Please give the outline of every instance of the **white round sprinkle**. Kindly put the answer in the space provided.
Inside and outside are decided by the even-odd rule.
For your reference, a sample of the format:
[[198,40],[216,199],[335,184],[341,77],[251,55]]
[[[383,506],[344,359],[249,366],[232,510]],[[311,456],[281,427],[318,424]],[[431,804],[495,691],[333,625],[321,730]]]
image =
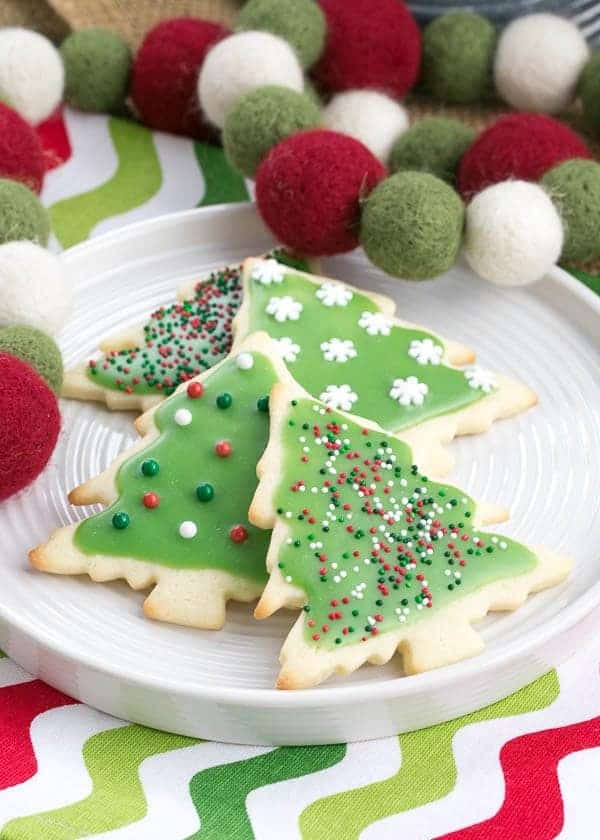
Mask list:
[[183,408],[176,410],[174,417],[175,423],[180,426],[186,426],[191,424],[192,420],[192,414],[190,410]]
[[195,537],[197,533],[197,527],[195,523],[191,521],[183,521],[179,527],[179,533],[182,538],[186,539],[190,539]]
[[254,364],[254,360],[251,353],[244,352],[239,354],[236,359],[236,364],[239,369],[244,370],[248,370],[252,368]]

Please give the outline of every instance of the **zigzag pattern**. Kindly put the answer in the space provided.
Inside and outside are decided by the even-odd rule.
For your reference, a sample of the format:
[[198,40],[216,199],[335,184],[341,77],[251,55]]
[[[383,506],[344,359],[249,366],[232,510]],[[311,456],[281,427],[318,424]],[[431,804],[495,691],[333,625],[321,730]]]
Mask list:
[[301,814],[300,823],[304,840],[354,840],[370,824],[387,816],[411,809],[447,795],[454,787],[456,780],[456,768],[452,747],[453,736],[463,727],[488,720],[539,710],[553,702],[559,694],[558,675],[553,671],[534,683],[490,706],[452,721],[398,736],[403,760],[399,771],[388,779],[314,802]]
[[221,840],[228,837],[237,840],[253,840],[254,835],[245,805],[246,798],[255,788],[323,770],[341,761],[345,754],[346,744],[332,746],[283,747],[244,761],[219,766],[198,774],[190,781],[190,794],[200,816],[201,822],[199,831],[190,836],[187,840]]
[[[527,734],[509,741],[501,750],[500,760],[506,783],[505,799],[500,811],[490,819],[455,832],[438,837],[437,840],[504,840],[514,834],[516,826],[523,837],[529,837],[538,840],[553,840],[563,827],[563,807],[557,771],[559,760],[572,753],[600,745],[600,716],[590,720],[565,726]],[[539,797],[543,792],[543,802]]]
[[86,835],[109,831],[141,819],[146,813],[146,801],[139,777],[139,765],[148,757],[163,752],[189,746],[197,742],[193,739],[161,732],[136,725],[129,725],[96,734],[85,743],[82,753],[85,764],[93,785],[91,793],[84,799],[56,810],[46,811],[9,822],[4,828],[1,836],[7,840],[76,840]]
[[49,709],[76,703],[73,699],[56,690],[39,680],[32,680],[28,682],[7,686],[0,689],[0,755],[2,759],[0,763],[0,790],[22,783],[33,775],[37,769],[37,762],[32,746],[29,727],[36,716]]

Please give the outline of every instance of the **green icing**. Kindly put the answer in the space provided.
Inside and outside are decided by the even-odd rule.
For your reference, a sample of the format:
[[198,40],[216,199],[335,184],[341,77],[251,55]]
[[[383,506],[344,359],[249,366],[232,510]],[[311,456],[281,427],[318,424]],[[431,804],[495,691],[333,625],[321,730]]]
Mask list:
[[[204,380],[204,393],[195,399],[185,391],[177,393],[160,405],[154,416],[160,435],[120,466],[116,480],[119,497],[110,507],[82,522],[75,531],[75,544],[85,553],[134,558],[175,568],[196,569],[205,568],[218,569],[259,582],[266,580],[265,563],[269,534],[250,525],[247,519],[248,509],[257,483],[256,464],[266,444],[268,433],[268,415],[257,406],[257,399],[270,392],[277,376],[270,361],[259,353],[245,354],[242,362],[254,361],[251,368],[238,367],[239,356],[225,361]],[[183,522],[194,523],[198,533],[187,540],[179,534]],[[223,440],[231,443],[231,454],[220,458],[214,447]],[[152,508],[145,507],[143,499],[145,493],[158,493],[159,505]],[[130,520],[125,527],[116,527],[112,520],[118,513],[126,513]],[[218,407],[217,398],[225,393],[232,395],[231,403],[225,408]],[[247,538],[241,540],[238,528],[235,541],[229,533],[238,524],[247,530]],[[191,412],[191,423],[179,426],[174,417],[186,420],[185,411]],[[200,485],[211,485],[213,496],[205,490],[198,494]],[[159,469],[147,466],[155,461]]]
[[439,415],[458,410],[482,398],[496,387],[491,376],[477,367],[464,372],[440,363],[444,345],[438,337],[422,330],[397,326],[384,314],[370,297],[338,283],[326,282],[316,284],[307,277],[285,269],[278,271],[270,260],[254,264],[245,293],[250,297],[246,327],[247,334],[261,329],[280,340],[282,355],[295,379],[310,393],[324,400],[331,399],[331,406],[376,420],[381,426],[392,431],[398,431]]
[[310,643],[329,648],[357,642],[414,623],[488,583],[526,573],[536,566],[535,554],[522,545],[507,538],[473,529],[474,501],[457,488],[427,480],[412,463],[412,453],[407,444],[361,426],[307,398],[291,402],[282,428],[283,474],[274,496],[278,517],[289,529],[278,555],[278,565],[285,580],[306,592],[305,634]]
[[[221,268],[196,285],[193,297],[153,311],[144,326],[144,344],[133,348],[111,351],[89,361],[86,371],[88,377],[102,387],[127,393],[170,395],[182,383],[210,368],[223,359],[232,347],[232,321],[242,302],[241,265]],[[306,261],[288,253],[283,249],[275,249],[270,255],[275,259],[300,271],[307,268]]]

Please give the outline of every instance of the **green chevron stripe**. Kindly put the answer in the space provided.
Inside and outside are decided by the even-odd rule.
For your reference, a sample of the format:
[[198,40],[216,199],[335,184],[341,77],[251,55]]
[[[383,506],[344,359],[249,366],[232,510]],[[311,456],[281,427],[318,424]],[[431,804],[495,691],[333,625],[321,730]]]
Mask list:
[[538,680],[497,703],[449,722],[399,736],[402,760],[399,771],[388,779],[317,800],[305,809],[299,818],[303,840],[355,840],[368,825],[383,818],[418,807],[446,796],[455,786],[457,773],[452,748],[453,736],[464,726],[489,720],[537,711],[550,705],[560,693],[557,673],[553,671]]
[[203,197],[197,206],[207,206],[222,203],[245,201],[250,200],[243,177],[235,170],[231,166],[226,158],[222,148],[208,144],[195,142],[194,146],[195,154],[205,182],[205,191]]
[[7,655],[3,652],[5,651],[0,650],[0,659],[5,658],[7,658]]
[[147,806],[138,771],[139,766],[144,759],[157,754],[197,744],[195,739],[173,735],[136,725],[129,726],[105,731],[91,737],[83,747],[83,758],[93,784],[92,792],[83,800],[61,808],[10,821],[0,832],[1,840],[76,840],[87,835],[113,830],[142,819],[146,814]]
[[55,203],[50,209],[52,228],[61,245],[66,248],[85,240],[97,224],[105,219],[128,211],[146,202],[156,194],[162,183],[162,174],[151,131],[133,122],[110,117],[108,127],[118,160],[118,166],[113,176],[99,187]]
[[316,772],[333,766],[344,758],[346,750],[346,745],[333,745],[329,746],[283,747],[253,758],[204,770],[191,779],[190,793],[201,820],[200,830],[187,840],[223,840],[228,837],[237,840],[251,840],[254,836],[244,803],[249,793],[257,788]]

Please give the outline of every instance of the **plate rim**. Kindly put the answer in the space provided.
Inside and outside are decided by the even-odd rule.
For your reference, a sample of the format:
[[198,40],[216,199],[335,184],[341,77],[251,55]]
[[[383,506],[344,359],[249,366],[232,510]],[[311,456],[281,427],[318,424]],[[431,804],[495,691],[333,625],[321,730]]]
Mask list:
[[[0,602],[0,621],[7,623],[11,629],[22,634],[28,641],[78,665],[144,689],[174,692],[197,700],[229,702],[238,705],[286,709],[307,706],[344,706],[368,699],[376,692],[378,701],[418,696],[433,690],[439,691],[475,676],[478,671],[506,666],[520,657],[525,657],[557,636],[570,630],[600,605],[600,578],[587,592],[556,615],[543,621],[523,636],[504,642],[502,648],[493,654],[484,652],[474,657],[421,674],[388,678],[381,683],[369,682],[358,685],[338,685],[326,683],[321,686],[297,691],[281,691],[275,688],[254,688],[198,685],[189,687],[169,678],[127,673],[125,667],[105,662],[99,664],[94,656],[74,648],[70,640],[51,641],[38,634],[27,620]],[[170,224],[175,225],[208,216],[216,217],[235,212],[249,213],[256,222],[255,205],[251,202],[238,202],[190,209],[138,221],[85,241],[62,252],[61,257],[69,264],[88,257],[98,248],[103,249],[134,235]],[[554,266],[544,279],[563,287],[587,306],[600,324],[600,297],[559,266]]]

